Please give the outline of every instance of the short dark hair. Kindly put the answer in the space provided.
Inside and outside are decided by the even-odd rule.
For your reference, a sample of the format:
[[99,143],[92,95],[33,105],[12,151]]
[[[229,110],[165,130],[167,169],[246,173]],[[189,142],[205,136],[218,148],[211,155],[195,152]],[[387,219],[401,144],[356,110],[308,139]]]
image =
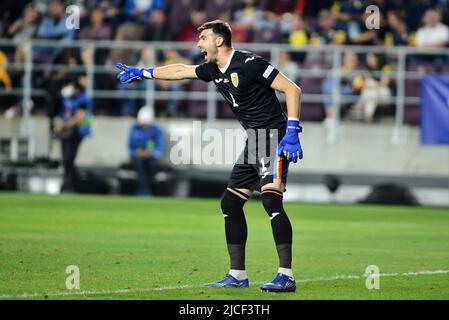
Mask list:
[[221,20],[215,20],[213,21],[207,22],[202,25],[198,28],[198,32],[201,32],[208,29],[212,29],[213,32],[218,35],[222,37],[223,37],[225,46],[230,47],[232,47],[232,33],[230,25],[228,23]]

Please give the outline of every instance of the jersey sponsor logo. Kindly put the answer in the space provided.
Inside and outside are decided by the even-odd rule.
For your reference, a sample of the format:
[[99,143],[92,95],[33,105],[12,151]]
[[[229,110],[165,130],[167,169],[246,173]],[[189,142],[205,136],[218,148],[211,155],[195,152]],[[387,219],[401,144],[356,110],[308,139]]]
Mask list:
[[224,83],[229,83],[229,79],[225,78],[227,79],[224,79]]
[[270,65],[269,65],[263,74],[263,77],[267,79],[268,79],[268,78],[274,69],[274,67]]
[[236,73],[231,73],[231,76],[230,74],[232,83],[235,86],[233,87],[238,87],[239,81],[238,74]]
[[249,57],[251,58],[247,58],[245,61],[246,64],[248,61],[251,61],[255,59],[255,57]]

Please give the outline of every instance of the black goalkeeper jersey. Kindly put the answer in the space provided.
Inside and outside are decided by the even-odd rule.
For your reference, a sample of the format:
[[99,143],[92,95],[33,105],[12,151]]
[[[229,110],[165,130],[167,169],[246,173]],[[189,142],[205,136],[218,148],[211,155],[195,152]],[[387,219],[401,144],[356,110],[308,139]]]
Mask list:
[[196,67],[196,74],[199,79],[208,82],[213,81],[224,98],[231,107],[238,120],[245,129],[280,129],[286,127],[287,116],[283,110],[274,90],[270,86],[274,79],[278,75],[279,71],[262,58],[250,52],[235,50],[228,67],[224,72],[220,71],[217,65],[213,63],[205,63]]

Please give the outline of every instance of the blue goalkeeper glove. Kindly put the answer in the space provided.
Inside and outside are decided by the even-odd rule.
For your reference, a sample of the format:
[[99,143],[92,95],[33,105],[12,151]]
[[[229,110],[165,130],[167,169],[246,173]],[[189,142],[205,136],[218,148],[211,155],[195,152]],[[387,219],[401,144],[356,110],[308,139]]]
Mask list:
[[302,132],[302,128],[299,123],[299,120],[288,120],[287,125],[287,131],[285,135],[281,141],[278,146],[278,156],[284,155],[288,161],[296,163],[298,160],[303,158],[303,152],[300,143],[298,134]]
[[137,79],[139,80],[146,79],[154,79],[153,73],[154,69],[152,68],[146,69],[148,68],[140,68],[130,67],[124,64],[119,63],[115,65],[118,69],[122,70],[117,76],[117,78],[120,82],[125,83],[130,83]]

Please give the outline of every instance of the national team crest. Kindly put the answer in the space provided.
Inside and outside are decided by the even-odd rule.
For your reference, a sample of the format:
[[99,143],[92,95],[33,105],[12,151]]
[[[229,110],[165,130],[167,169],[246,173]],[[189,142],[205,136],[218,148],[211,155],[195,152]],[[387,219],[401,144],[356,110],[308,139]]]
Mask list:
[[234,87],[238,87],[239,81],[238,74],[236,73],[232,73],[231,75],[231,79],[232,83],[234,86]]

